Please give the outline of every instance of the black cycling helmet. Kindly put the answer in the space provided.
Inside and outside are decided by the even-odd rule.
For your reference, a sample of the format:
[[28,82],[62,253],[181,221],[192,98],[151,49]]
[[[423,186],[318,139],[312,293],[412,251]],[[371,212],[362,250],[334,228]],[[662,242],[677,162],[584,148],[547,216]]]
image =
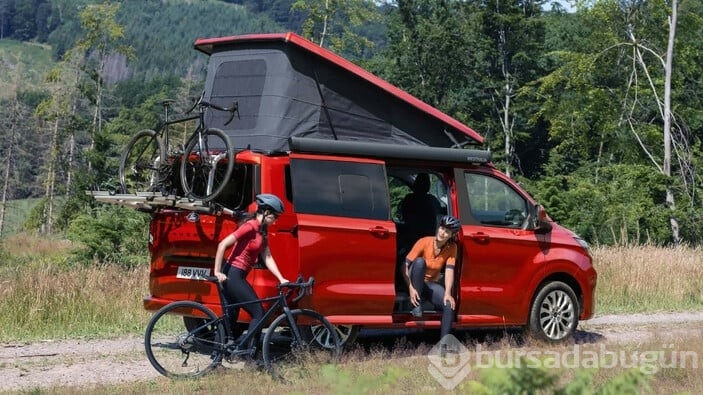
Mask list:
[[279,215],[284,212],[284,207],[283,203],[276,195],[270,194],[260,194],[256,195],[257,211],[263,212],[263,211],[267,210],[271,211],[277,215]]
[[446,215],[441,218],[439,226],[443,227],[452,232],[452,233],[456,233],[460,230],[461,226],[461,225],[458,219],[454,217],[449,215]]

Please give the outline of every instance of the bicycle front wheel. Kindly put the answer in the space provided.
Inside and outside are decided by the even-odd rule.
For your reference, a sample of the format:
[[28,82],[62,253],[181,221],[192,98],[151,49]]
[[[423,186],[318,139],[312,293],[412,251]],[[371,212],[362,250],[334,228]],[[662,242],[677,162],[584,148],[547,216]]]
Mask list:
[[165,164],[166,158],[166,151],[161,139],[154,130],[146,129],[140,131],[132,137],[125,148],[120,159],[119,173],[119,177],[122,189],[121,193],[132,194],[139,192],[144,192],[153,191],[157,186],[160,181],[160,172],[161,166]]
[[[315,311],[304,309],[297,309],[290,312],[294,320],[291,322],[285,313],[278,316],[268,328],[264,337],[262,350],[265,367],[276,377],[284,380],[288,377],[299,376],[308,372],[318,372],[320,366],[337,362],[339,358],[341,349],[336,330],[325,317]],[[306,335],[307,329],[313,327],[324,328],[329,335],[329,340],[324,348],[311,336]]]
[[[199,303],[191,301],[177,301],[169,304],[160,309],[151,319],[146,328],[144,343],[148,360],[157,371],[165,376],[175,378],[198,377],[208,372],[220,363],[223,357],[225,332],[224,323],[207,307]],[[202,324],[190,330],[183,330],[182,314],[204,317]]]
[[180,169],[181,185],[185,196],[195,200],[210,201],[223,191],[229,180],[234,167],[234,156],[228,136],[222,130],[215,128],[209,128],[203,132],[194,134],[186,146]]

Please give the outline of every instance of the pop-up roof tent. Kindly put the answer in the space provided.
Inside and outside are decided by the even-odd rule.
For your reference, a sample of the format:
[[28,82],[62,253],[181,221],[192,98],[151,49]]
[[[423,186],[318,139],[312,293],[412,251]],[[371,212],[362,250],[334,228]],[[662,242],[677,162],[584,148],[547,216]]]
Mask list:
[[240,111],[231,123],[224,125],[230,114],[208,109],[205,121],[208,126],[223,129],[229,136],[235,149],[248,148],[265,152],[289,151],[288,140],[289,136],[355,141],[377,142],[400,145],[425,145],[439,147],[455,147],[482,144],[483,138],[467,126],[407,93],[346,60],[293,33],[248,35],[196,40],[194,48],[210,56],[209,65],[205,87],[205,100],[221,106],[229,106],[236,102]]

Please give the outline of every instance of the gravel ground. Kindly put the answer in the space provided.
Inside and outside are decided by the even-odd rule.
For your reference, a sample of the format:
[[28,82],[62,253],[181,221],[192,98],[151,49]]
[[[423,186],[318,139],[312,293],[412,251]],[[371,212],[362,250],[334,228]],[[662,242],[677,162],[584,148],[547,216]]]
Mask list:
[[[44,341],[31,343],[22,343],[0,344],[0,392],[11,391],[25,391],[37,388],[46,388],[60,386],[79,386],[93,384],[109,384],[145,380],[160,377],[147,360],[143,350],[143,339],[139,337],[128,337],[117,339]],[[640,342],[670,336],[675,339],[703,337],[703,311],[621,315],[602,315],[581,323],[576,336],[576,342],[596,342],[617,343]]]

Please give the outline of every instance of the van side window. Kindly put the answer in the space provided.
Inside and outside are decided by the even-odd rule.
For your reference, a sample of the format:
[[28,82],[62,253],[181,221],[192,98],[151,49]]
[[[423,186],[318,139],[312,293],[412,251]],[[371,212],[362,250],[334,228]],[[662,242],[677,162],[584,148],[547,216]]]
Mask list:
[[296,213],[300,213],[385,220],[390,220],[390,209],[385,171],[384,166],[378,164],[300,159],[291,159],[291,170],[293,190],[293,200]]
[[465,178],[471,209],[472,216],[482,224],[491,225],[513,227],[521,227],[525,218],[527,212],[526,208],[527,204],[526,200],[507,184],[496,178],[481,174],[473,173],[465,173]]

